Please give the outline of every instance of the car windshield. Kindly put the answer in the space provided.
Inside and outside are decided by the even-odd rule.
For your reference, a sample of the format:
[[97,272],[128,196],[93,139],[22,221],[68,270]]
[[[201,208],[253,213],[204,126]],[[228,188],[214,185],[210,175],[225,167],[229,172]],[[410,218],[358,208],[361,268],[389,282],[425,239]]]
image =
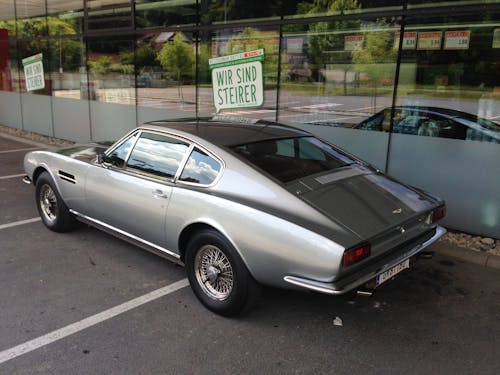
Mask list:
[[354,163],[354,160],[340,151],[314,137],[300,137],[298,138],[274,139],[245,144],[231,147],[233,150],[253,164],[284,183],[315,174],[328,171]]

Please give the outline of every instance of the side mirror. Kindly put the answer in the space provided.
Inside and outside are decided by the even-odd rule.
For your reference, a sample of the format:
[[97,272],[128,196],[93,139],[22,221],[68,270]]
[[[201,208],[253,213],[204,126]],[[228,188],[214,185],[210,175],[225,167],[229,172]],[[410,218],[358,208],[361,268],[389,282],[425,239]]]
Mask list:
[[105,160],[105,154],[103,153],[99,153],[97,156],[97,163],[99,164],[103,164]]

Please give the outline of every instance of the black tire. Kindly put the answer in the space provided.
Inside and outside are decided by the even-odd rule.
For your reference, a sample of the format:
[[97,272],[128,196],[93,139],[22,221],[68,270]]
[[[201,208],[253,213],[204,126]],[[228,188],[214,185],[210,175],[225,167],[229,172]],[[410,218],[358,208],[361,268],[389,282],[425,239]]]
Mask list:
[[49,229],[56,232],[67,232],[73,229],[76,225],[76,220],[74,217],[69,211],[58,191],[51,177],[48,172],[43,172],[38,178],[36,182],[36,205],[40,216],[45,226]]
[[187,274],[192,290],[203,305],[215,313],[225,316],[233,316],[249,310],[256,302],[260,295],[261,287],[253,278],[242,260],[230,242],[220,233],[214,230],[207,229],[196,233],[189,243],[186,252],[185,261]]

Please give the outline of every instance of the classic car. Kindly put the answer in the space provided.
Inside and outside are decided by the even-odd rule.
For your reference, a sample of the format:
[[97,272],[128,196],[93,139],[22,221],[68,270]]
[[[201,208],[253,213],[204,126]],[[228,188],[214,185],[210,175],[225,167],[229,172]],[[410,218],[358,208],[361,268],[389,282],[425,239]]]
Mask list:
[[233,315],[244,311],[256,301],[261,285],[305,289],[335,295],[339,295],[362,288],[375,288],[410,266],[418,253],[446,232],[437,222],[445,215],[445,204],[441,199],[396,181],[346,152],[301,130],[276,123],[260,121],[249,123],[226,122],[222,116],[210,119],[150,122],[135,129],[107,148],[97,144],[79,145],[54,151],[32,151],[25,156],[25,181],[36,186],[36,204],[43,223],[51,230],[61,232],[73,229],[77,220],[104,230],[185,266],[190,284],[196,296],[208,309],[223,315]]

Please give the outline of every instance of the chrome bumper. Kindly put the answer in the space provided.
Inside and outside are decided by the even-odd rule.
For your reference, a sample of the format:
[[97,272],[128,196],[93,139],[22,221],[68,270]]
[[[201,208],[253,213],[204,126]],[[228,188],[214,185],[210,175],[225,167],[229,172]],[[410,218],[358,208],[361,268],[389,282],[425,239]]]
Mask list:
[[350,277],[331,283],[327,283],[303,278],[294,276],[285,276],[284,280],[289,283],[294,285],[315,291],[332,295],[340,295],[355,289],[373,279],[380,274],[384,272],[418,253],[422,250],[436,241],[446,233],[446,229],[437,225],[435,234],[428,240],[414,247],[388,262],[383,260],[367,267]]

